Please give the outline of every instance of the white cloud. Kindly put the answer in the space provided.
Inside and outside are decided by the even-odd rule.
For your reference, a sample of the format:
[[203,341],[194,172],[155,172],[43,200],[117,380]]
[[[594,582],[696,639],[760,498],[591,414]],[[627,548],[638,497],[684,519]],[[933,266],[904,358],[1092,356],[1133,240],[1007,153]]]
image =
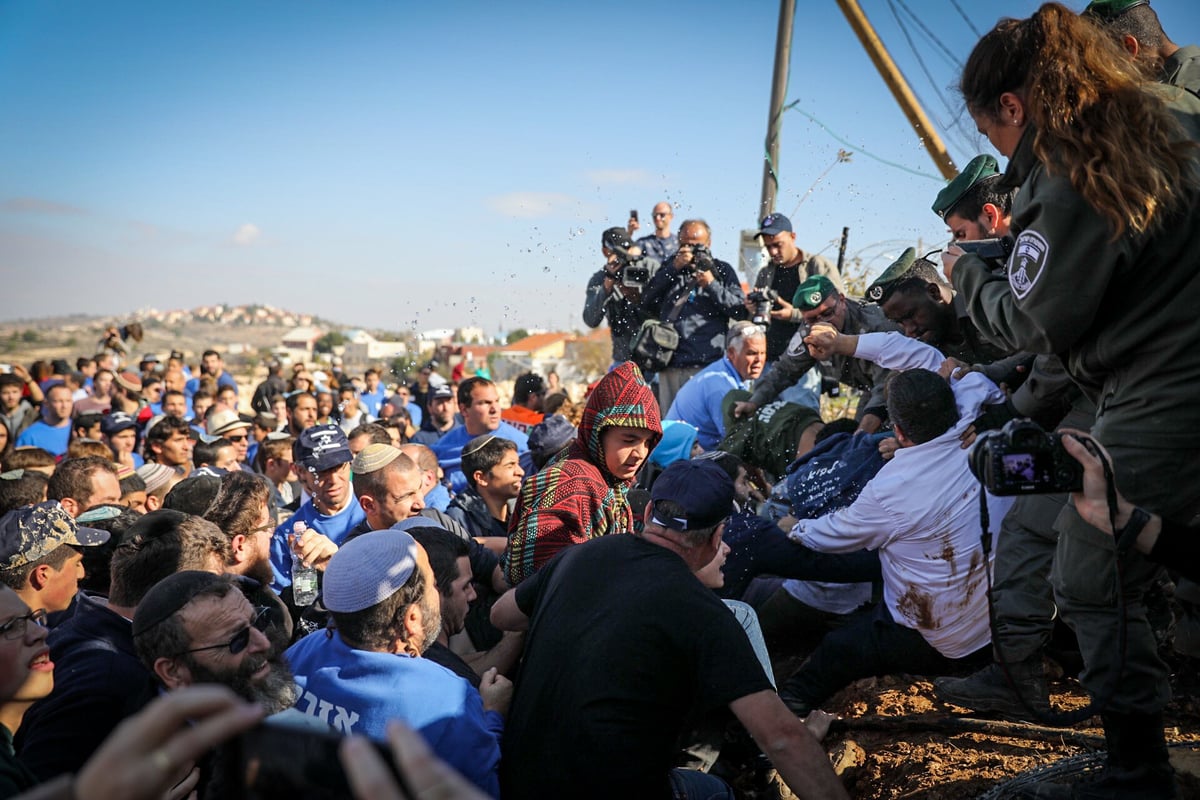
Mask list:
[[565,213],[568,206],[576,210],[579,206],[579,201],[569,195],[559,193],[537,192],[513,192],[486,198],[486,202],[491,209],[505,216],[520,218],[533,218]]
[[248,246],[254,243],[260,238],[261,232],[257,225],[250,223],[246,223],[238,227],[233,236],[233,243],[242,246]]
[[601,185],[649,184],[650,176],[645,170],[637,169],[597,169],[585,172],[586,179]]

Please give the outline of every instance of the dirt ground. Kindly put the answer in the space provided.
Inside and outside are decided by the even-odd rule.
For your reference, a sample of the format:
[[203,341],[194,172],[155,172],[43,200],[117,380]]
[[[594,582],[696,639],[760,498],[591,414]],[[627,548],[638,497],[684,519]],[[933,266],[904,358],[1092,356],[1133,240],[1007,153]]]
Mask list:
[[[900,676],[860,680],[831,698],[823,708],[840,716],[824,743],[851,796],[859,800],[896,800],[914,798],[946,800],[981,797],[1020,774],[1072,756],[1103,750],[1103,735],[1098,719],[1059,732],[1041,726],[979,717],[936,699],[931,681]],[[1195,694],[1179,694],[1179,688],[1165,716],[1169,743],[1191,742],[1195,745],[1173,748],[1181,798],[1200,798],[1200,701]],[[1076,681],[1068,677],[1051,682],[1051,701],[1056,710],[1063,711],[1085,707],[1087,698]],[[780,664],[784,676],[803,659],[795,656]],[[1190,683],[1194,675],[1177,674],[1175,683]],[[794,797],[785,789],[780,790],[783,798]]]

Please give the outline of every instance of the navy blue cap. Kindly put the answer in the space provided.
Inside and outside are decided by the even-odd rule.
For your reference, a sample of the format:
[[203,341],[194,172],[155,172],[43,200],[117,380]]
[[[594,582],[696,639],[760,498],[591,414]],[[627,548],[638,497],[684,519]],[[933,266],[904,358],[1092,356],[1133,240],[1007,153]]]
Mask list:
[[760,224],[760,229],[757,236],[773,236],[783,232],[793,232],[793,228],[789,218],[781,214],[774,213],[768,215],[763,218]]
[[331,424],[313,426],[301,432],[293,446],[293,460],[310,471],[320,472],[335,468],[352,460],[352,455],[346,435],[338,425]]
[[[734,512],[735,492],[734,483],[725,470],[710,460],[685,460],[675,462],[666,468],[653,485],[651,492],[652,509],[651,522],[668,529],[687,531],[713,527]],[[658,503],[662,500],[670,500],[684,510],[684,516],[667,516],[659,512]]]
[[115,412],[104,416],[101,420],[101,430],[104,435],[108,436],[112,436],[125,430],[137,427],[137,421],[130,415],[124,412]]

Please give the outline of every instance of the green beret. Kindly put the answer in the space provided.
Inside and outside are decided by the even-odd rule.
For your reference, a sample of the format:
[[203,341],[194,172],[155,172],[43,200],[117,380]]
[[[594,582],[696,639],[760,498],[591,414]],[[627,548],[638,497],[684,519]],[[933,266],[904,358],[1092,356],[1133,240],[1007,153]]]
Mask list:
[[1133,8],[1143,5],[1148,5],[1148,0],[1094,0],[1082,11],[1082,16],[1090,16],[1105,22],[1111,21]]
[[792,300],[792,304],[803,311],[815,309],[829,297],[838,295],[839,293],[836,287],[830,279],[824,275],[815,275],[810,277],[797,288]]
[[910,246],[869,286],[865,294],[866,299],[876,303],[881,303],[889,289],[904,278],[911,270],[916,260],[916,250]]
[[972,159],[960,173],[938,193],[932,206],[932,210],[940,217],[944,219],[947,213],[953,209],[967,192],[971,188],[982,179],[999,173],[998,163],[992,155],[980,155]]

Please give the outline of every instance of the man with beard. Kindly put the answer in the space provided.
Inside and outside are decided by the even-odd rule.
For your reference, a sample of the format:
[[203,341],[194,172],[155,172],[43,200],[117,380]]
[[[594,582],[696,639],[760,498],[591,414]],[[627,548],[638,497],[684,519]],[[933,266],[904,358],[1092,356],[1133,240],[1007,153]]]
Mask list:
[[382,740],[388,721],[398,719],[420,732],[437,755],[494,798],[498,793],[499,738],[513,685],[491,669],[483,675],[479,691],[445,668],[422,657],[441,632],[440,599],[430,562],[423,548],[409,534],[395,529],[368,533],[347,542],[332,558],[325,573],[323,603],[333,616],[333,629],[316,631],[297,642],[286,653],[301,694],[296,708],[345,734],[358,734]]
[[246,471],[235,471],[222,476],[219,490],[203,516],[218,526],[229,540],[230,554],[227,569],[231,574],[247,576],[263,584],[269,584],[273,576],[270,564],[270,541],[276,522],[271,503],[271,490],[263,477]]
[[223,684],[248,701],[260,703],[269,714],[284,711],[295,703],[297,692],[290,672],[281,657],[287,638],[273,635],[279,629],[275,608],[254,606],[240,588],[237,577],[202,571],[184,571],[172,575],[153,586],[138,606],[133,619],[133,637],[138,656],[160,685],[169,691],[201,683]]

